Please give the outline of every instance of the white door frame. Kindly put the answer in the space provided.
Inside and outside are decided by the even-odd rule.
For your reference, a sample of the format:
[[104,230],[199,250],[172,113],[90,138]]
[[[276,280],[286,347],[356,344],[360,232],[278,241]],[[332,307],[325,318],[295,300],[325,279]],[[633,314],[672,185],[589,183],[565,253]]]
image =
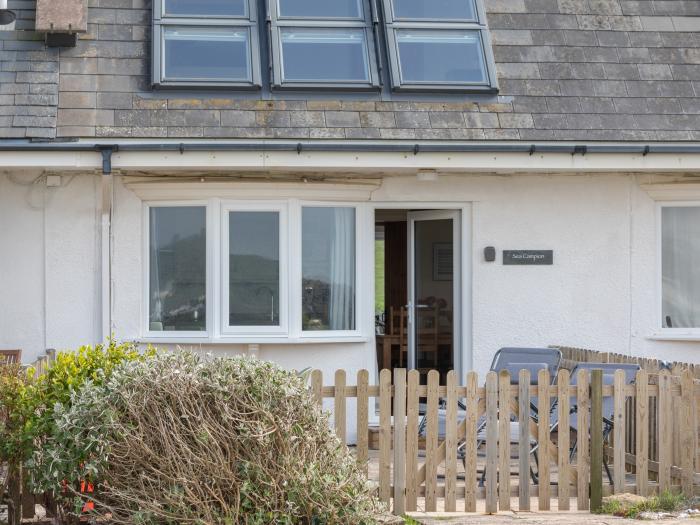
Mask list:
[[[458,211],[460,220],[456,222],[459,227],[459,236],[454,238],[461,240],[459,250],[455,250],[455,254],[459,254],[459,264],[454,267],[459,268],[460,288],[455,290],[455,304],[459,303],[459,316],[455,313],[454,320],[455,326],[459,333],[459,339],[455,338],[455,369],[459,377],[459,384],[464,384],[466,372],[473,370],[473,341],[472,286],[473,220],[472,213],[473,207],[471,203],[427,202],[373,202],[369,203],[372,213],[371,228],[376,224],[376,209],[418,210],[443,211]],[[375,264],[370,265],[372,273],[372,287],[374,290],[374,278]],[[371,321],[374,322],[374,308],[372,308]],[[376,348],[376,340],[373,340],[373,348]]]

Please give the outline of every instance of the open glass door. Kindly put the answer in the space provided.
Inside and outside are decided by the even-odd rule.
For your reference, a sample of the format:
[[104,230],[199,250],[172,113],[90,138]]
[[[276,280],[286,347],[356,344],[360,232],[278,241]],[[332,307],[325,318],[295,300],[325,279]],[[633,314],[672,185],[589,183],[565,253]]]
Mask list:
[[420,370],[422,376],[432,369],[439,370],[443,383],[448,370],[461,370],[459,347],[460,335],[459,327],[460,311],[461,226],[459,211],[443,210],[412,212],[408,214],[408,368]]

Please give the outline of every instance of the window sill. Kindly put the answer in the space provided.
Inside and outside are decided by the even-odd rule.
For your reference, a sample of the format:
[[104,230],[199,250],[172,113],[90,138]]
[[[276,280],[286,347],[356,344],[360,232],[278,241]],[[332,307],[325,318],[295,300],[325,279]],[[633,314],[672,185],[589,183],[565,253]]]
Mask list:
[[137,338],[132,342],[140,344],[150,344],[154,345],[163,344],[176,344],[185,346],[204,345],[248,345],[252,344],[267,345],[277,345],[290,346],[312,344],[362,343],[368,343],[370,338],[362,336],[334,337],[325,338],[321,337],[287,338],[289,337],[267,337],[263,336],[257,337],[218,337],[214,338],[208,337],[176,337],[172,336],[156,337],[147,337]]
[[646,339],[656,341],[668,341],[691,342],[700,342],[700,332],[681,332],[677,333],[669,332],[656,332],[646,338]]

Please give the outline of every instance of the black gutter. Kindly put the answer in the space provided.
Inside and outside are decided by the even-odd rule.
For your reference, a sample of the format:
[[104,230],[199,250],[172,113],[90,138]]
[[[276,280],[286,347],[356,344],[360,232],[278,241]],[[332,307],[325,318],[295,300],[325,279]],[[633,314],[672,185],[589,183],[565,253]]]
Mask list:
[[104,168],[109,169],[111,155],[115,152],[162,152],[219,151],[234,152],[238,151],[303,152],[366,152],[409,153],[413,155],[424,153],[526,153],[531,155],[539,153],[567,153],[573,155],[602,154],[700,154],[700,143],[674,144],[590,144],[474,143],[423,143],[315,142],[306,141],[298,142],[216,142],[178,143],[174,142],[158,143],[108,143],[0,141],[0,152],[94,152],[103,154]]

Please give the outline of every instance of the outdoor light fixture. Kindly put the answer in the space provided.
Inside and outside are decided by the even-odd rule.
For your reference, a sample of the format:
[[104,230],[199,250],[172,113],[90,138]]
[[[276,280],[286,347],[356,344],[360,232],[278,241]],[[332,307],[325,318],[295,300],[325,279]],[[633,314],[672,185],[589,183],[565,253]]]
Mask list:
[[7,0],[0,0],[0,31],[10,31],[14,29],[14,23],[16,20],[16,16],[15,12],[7,8]]

